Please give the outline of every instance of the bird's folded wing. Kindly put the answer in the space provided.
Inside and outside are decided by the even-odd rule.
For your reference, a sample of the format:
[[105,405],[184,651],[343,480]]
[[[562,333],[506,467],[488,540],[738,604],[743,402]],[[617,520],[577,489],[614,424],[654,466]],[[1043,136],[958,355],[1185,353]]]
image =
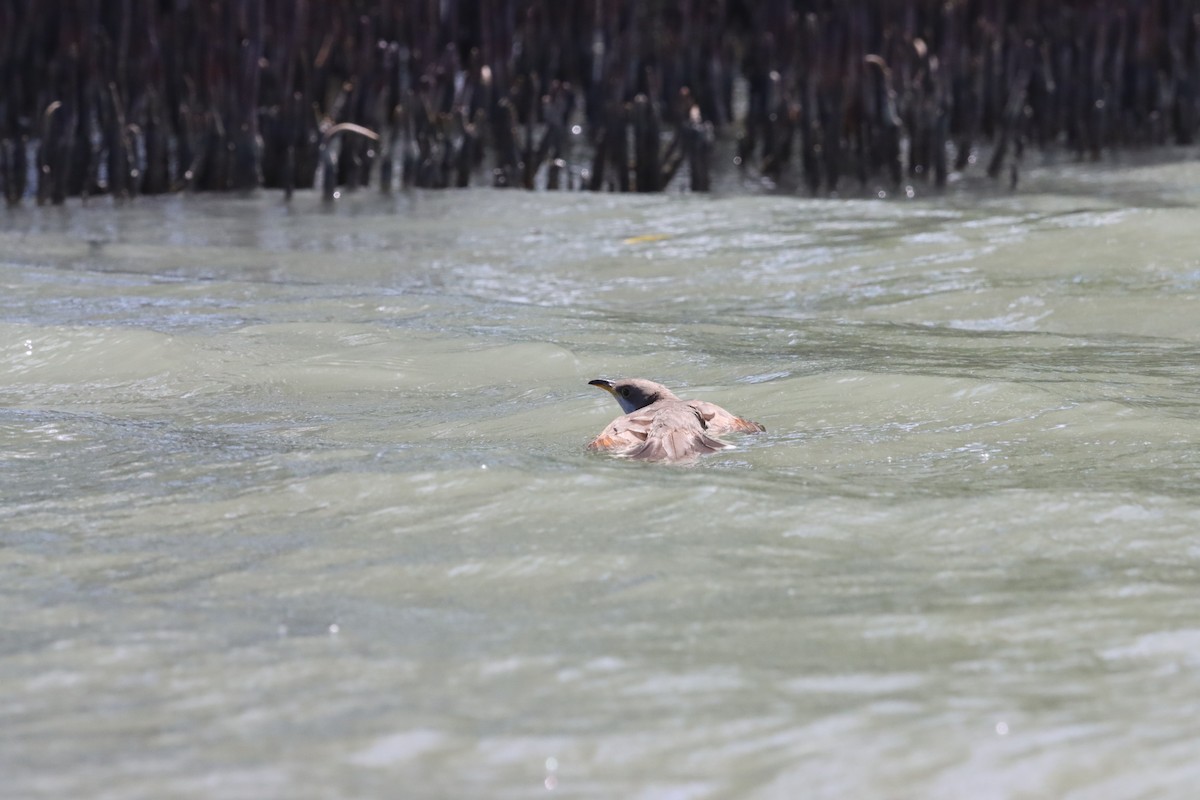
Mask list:
[[657,403],[614,420],[588,447],[594,450],[601,450],[639,460],[679,462],[693,459],[701,455],[727,449],[730,445],[711,436],[698,412],[685,403],[676,402],[672,404]]
[[649,461],[682,462],[689,461],[703,455],[731,448],[731,445],[709,436],[697,413],[685,407],[661,412],[655,417],[644,443],[626,454],[630,458]]
[[755,433],[765,431],[764,425],[737,417],[719,406],[709,402],[692,400],[687,402],[696,412],[705,423],[710,433],[717,436],[731,432]]
[[621,452],[638,447],[644,443],[654,417],[654,413],[646,413],[646,408],[619,417],[607,426],[589,445],[589,449],[616,452]]

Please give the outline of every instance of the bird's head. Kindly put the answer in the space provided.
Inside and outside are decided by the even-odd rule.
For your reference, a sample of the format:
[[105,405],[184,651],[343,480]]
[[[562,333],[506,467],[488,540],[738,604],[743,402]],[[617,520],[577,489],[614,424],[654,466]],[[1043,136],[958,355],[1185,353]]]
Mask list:
[[598,379],[589,381],[589,385],[596,386],[612,394],[625,413],[630,413],[663,399],[678,399],[671,391],[661,384],[649,380],[633,378],[616,380]]

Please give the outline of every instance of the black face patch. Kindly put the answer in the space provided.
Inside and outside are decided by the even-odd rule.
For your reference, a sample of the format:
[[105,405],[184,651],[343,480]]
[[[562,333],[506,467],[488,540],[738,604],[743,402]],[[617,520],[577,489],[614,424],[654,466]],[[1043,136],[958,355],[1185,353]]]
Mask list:
[[658,400],[659,396],[657,392],[650,394],[645,393],[640,387],[634,386],[624,386],[619,389],[620,396],[631,406],[635,409],[640,409],[650,405]]

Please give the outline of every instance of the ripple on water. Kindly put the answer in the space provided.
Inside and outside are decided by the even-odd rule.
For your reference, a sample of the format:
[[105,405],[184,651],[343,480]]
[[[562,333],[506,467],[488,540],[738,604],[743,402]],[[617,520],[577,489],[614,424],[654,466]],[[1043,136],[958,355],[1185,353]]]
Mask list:
[[[1194,198],[1179,187],[1122,196],[1107,176],[1057,191],[878,203],[789,198],[632,198],[475,192],[356,196],[320,212],[318,199],[199,198],[23,212],[1,219],[0,559],[9,627],[0,650],[0,691],[11,748],[5,786],[16,795],[79,796],[103,785],[111,795],[388,794],[399,782],[437,796],[521,796],[550,789],[582,796],[957,797],[967,794],[1164,795],[1195,784],[1195,641],[1199,457]],[[617,409],[585,381],[621,373],[653,377],[764,422],[767,432],[686,470],[615,461],[582,449]]]

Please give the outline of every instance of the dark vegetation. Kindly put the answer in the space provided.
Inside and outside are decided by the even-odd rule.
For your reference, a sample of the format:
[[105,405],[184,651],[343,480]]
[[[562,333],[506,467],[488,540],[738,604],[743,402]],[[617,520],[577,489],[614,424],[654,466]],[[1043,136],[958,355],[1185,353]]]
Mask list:
[[[1014,183],[1024,148],[1056,148],[1091,159],[1109,148],[1193,143],[1200,125],[1200,0],[846,0],[78,0],[0,0],[0,188],[10,204],[109,193],[121,197],[186,190],[298,189],[320,184],[331,197],[336,188],[481,185],[657,192],[682,175],[697,192],[711,187],[716,136],[737,136],[735,161],[744,169],[804,186],[813,193],[857,186],[898,186],[916,179],[937,187],[987,149],[979,169]],[[735,97],[744,97],[745,114],[734,120]]]

